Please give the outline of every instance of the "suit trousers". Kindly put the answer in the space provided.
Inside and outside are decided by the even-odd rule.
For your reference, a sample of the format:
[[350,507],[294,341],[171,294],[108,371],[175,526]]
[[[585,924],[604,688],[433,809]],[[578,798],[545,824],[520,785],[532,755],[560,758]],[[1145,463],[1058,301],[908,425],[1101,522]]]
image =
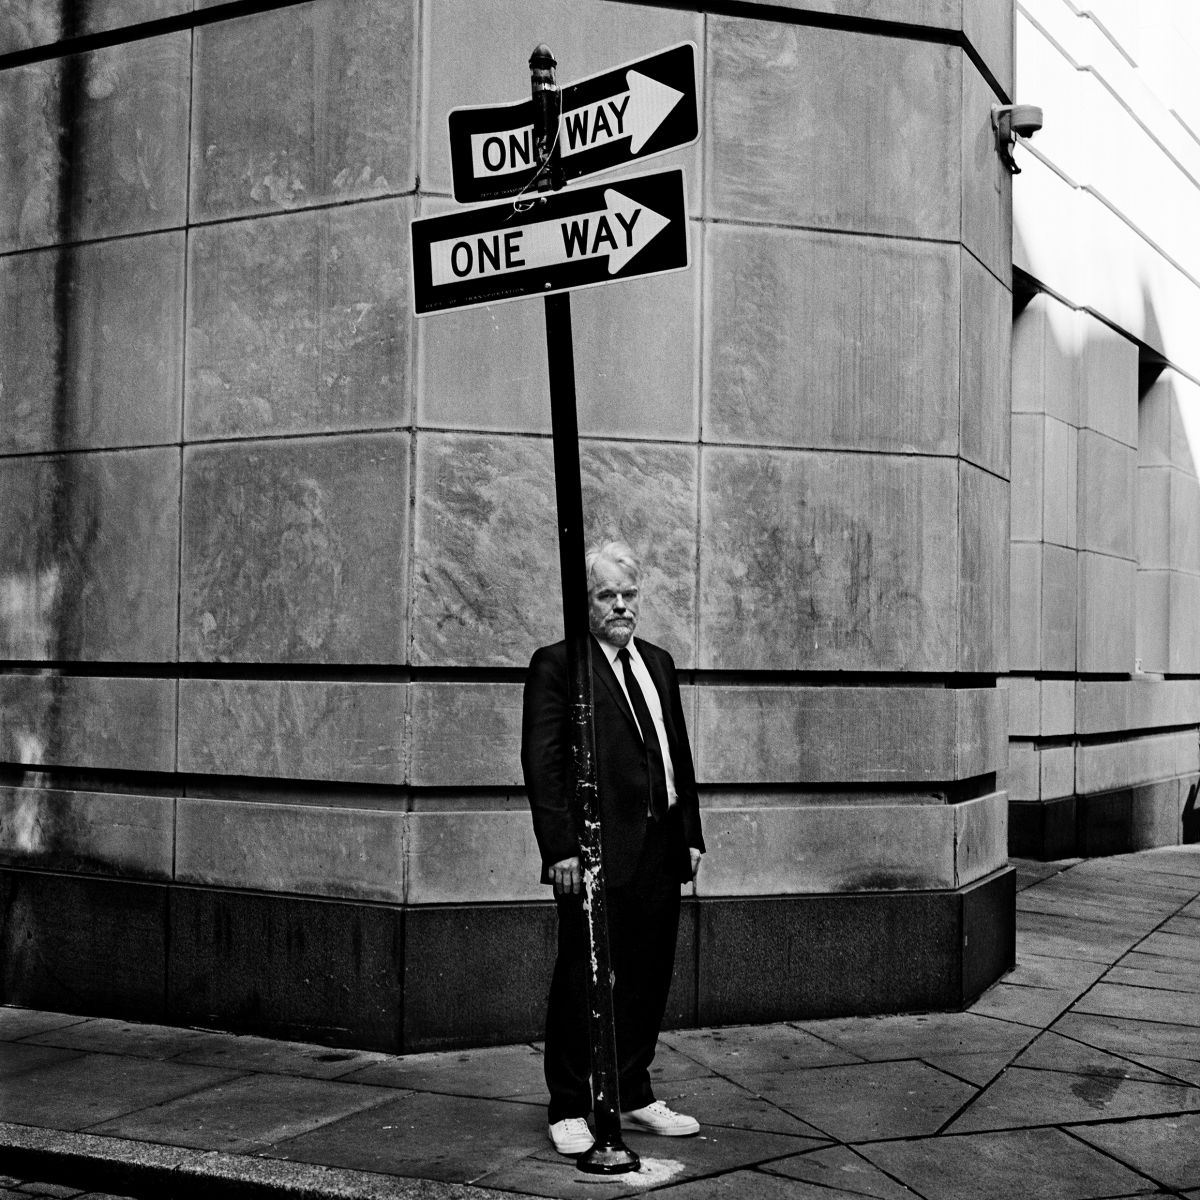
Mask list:
[[[649,819],[638,868],[629,882],[606,891],[620,1105],[623,1111],[642,1107],[654,1101],[649,1074],[671,984],[681,904],[678,872],[670,870],[665,822]],[[586,1117],[592,1109],[587,991],[589,948],[581,895],[558,896],[558,949],[547,1010],[544,1068],[550,1098],[548,1116],[550,1124],[567,1117]]]

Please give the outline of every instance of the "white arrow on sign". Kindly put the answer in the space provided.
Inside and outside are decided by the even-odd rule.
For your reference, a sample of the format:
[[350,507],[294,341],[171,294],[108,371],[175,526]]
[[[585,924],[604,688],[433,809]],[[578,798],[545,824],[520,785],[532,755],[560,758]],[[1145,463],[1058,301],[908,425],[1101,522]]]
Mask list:
[[[567,156],[628,137],[631,154],[637,155],[669,114],[684,97],[684,93],[631,69],[626,76],[627,90],[561,114],[559,131],[560,153]],[[534,163],[532,125],[525,125],[514,130],[471,134],[471,151],[475,178],[493,177],[527,169]]]
[[604,191],[605,209],[460,238],[441,240],[430,245],[431,283],[436,286],[514,272],[541,269],[607,255],[609,275],[615,275],[663,230],[671,221],[611,188]]

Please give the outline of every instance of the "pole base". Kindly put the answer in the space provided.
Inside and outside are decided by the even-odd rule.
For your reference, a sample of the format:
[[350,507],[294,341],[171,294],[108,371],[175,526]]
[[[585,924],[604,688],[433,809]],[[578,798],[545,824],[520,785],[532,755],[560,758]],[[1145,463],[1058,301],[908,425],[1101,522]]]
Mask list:
[[598,1140],[592,1148],[577,1158],[576,1165],[578,1170],[585,1173],[610,1175],[634,1172],[640,1168],[640,1158],[636,1153],[625,1147],[618,1135],[613,1141],[602,1143]]

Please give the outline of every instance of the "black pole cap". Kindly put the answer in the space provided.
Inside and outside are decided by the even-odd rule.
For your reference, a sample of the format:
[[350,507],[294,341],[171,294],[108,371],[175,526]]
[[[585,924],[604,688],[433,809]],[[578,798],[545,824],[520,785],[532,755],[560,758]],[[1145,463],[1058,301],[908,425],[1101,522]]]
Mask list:
[[557,66],[557,62],[554,58],[548,46],[544,43],[540,43],[532,52],[529,62],[530,69],[552,69]]

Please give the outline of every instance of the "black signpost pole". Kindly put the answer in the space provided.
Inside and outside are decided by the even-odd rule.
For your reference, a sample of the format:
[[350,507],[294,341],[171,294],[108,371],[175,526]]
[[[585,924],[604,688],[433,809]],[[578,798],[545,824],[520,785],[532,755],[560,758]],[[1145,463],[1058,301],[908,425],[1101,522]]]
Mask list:
[[[590,950],[587,973],[588,1020],[591,1049],[595,1145],[576,1161],[580,1171],[613,1175],[638,1170],[639,1158],[621,1139],[617,1060],[596,775],[591,662],[581,486],[570,299],[568,291],[544,297],[565,636],[569,677],[575,794],[573,800],[582,816],[583,907]],[[534,140],[539,162],[538,191],[556,190],[563,185],[558,160],[559,99],[555,77],[556,62],[544,43],[534,50],[530,62],[535,113]]]

